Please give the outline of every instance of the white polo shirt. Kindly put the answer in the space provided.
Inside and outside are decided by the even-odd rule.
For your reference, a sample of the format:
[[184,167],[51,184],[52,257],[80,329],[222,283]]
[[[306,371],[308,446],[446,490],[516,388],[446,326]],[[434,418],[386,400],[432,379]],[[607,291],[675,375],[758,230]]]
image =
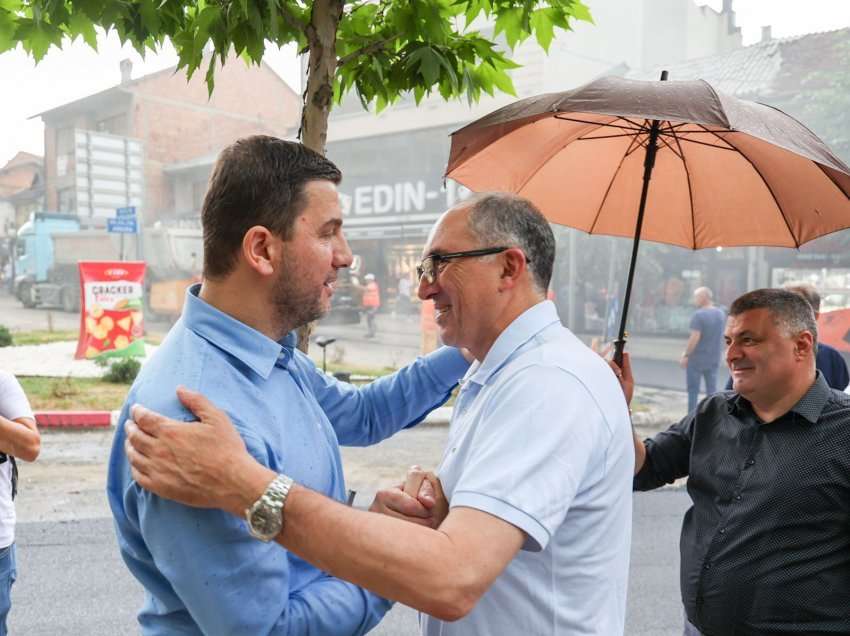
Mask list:
[[[11,461],[7,460],[0,465],[0,548],[4,548],[14,543],[16,517],[14,503],[12,497],[12,470]],[[24,417],[33,418],[33,413],[25,393],[14,375],[0,369],[0,415],[10,420],[14,420]]]
[[608,365],[561,324],[553,303],[544,301],[524,312],[499,337],[481,364],[475,363],[466,375],[454,410],[447,447],[438,471],[451,508],[470,507],[492,514],[520,528],[526,535],[526,543],[467,617],[455,622],[445,622],[421,614],[420,625],[424,636],[487,635],[583,635],[616,636],[624,631],[631,528],[634,453],[630,420],[623,393]]

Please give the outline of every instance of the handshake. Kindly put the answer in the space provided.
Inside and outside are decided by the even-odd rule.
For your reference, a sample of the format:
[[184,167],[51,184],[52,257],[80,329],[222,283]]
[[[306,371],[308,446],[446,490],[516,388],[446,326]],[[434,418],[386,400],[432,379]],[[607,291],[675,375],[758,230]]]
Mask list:
[[415,465],[409,469],[404,484],[377,492],[374,501],[369,508],[370,512],[377,512],[434,529],[439,527],[448,514],[449,505],[443,492],[440,480],[433,472],[427,472]]

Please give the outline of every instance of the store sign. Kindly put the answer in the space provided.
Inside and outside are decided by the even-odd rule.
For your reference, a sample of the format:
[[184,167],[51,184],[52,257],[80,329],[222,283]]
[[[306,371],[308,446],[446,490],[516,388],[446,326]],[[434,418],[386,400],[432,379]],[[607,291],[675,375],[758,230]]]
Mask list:
[[470,195],[469,190],[451,180],[447,181],[445,188],[441,184],[428,183],[422,179],[415,181],[404,181],[391,184],[381,183],[356,187],[349,195],[342,191],[340,198],[344,215],[361,217],[366,216],[407,214],[433,211],[436,205],[441,212]]

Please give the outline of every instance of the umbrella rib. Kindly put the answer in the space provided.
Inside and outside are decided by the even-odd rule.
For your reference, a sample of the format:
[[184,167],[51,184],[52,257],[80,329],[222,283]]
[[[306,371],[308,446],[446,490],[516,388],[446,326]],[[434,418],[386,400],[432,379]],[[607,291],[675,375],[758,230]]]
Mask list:
[[618,125],[613,122],[620,121],[621,118],[611,115],[611,116],[615,117],[612,123],[604,123],[564,116],[557,113],[554,117],[556,119],[588,124],[596,126],[603,126],[636,132],[640,132],[643,128],[638,128]]
[[679,155],[685,171],[688,190],[692,222],[693,244],[693,249],[696,249],[696,229],[693,194],[691,179],[691,176],[689,172],[688,165],[683,148],[679,140],[679,137],[671,126],[672,136],[678,147],[681,154]]
[[[601,211],[613,186],[613,184],[622,166],[629,154],[628,150],[621,159],[616,170],[615,170],[603,196],[593,220],[588,231],[588,234],[593,234],[596,225],[601,214]],[[634,143],[633,139],[632,146]]]
[[[660,136],[659,137],[658,141],[662,143],[666,147],[676,156],[683,160],[683,156],[673,148],[671,144]],[[675,134],[671,135],[676,139],[675,138]],[[678,148],[681,150],[681,147]]]
[[[566,143],[546,157],[543,158],[538,164],[535,170],[529,171],[529,175],[519,186],[515,191],[517,194],[521,193],[523,189],[529,182],[540,167],[544,164],[555,154],[565,147]],[[595,126],[608,126],[616,128],[621,128],[625,130],[630,130],[629,128],[613,125],[613,122],[619,119],[613,115],[609,116],[614,118],[611,123],[604,123],[572,119],[555,115],[556,119],[575,121]]]
[[635,137],[640,133],[625,133],[621,134],[608,135],[592,136],[586,136],[577,138],[576,141],[592,140],[603,139],[615,138],[630,137]]
[[[681,135],[678,135],[678,138],[689,143],[707,146],[713,148],[733,151],[737,151],[737,149],[729,146],[727,141],[723,140],[727,145],[725,146],[699,141],[687,138]],[[669,136],[669,134],[665,131],[660,132],[660,136]],[[703,131],[709,133],[716,136],[716,134],[712,131]],[[690,134],[690,131],[689,131],[684,134]]]
[[817,162],[813,162],[824,174],[833,184],[839,191],[842,194],[847,198],[850,199],[850,194],[846,193],[835,180],[826,170],[826,167]]
[[794,234],[789,222],[771,187],[759,169],[746,154],[742,152],[730,141],[720,138],[726,143],[730,145],[736,152],[748,162],[764,184],[773,199],[777,209],[779,212],[797,249],[799,249],[800,245],[801,245]]

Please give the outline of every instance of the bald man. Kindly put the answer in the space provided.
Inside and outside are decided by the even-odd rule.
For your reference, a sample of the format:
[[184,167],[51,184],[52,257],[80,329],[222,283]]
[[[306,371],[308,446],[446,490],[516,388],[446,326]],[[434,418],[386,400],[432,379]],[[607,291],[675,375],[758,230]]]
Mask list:
[[692,412],[697,404],[701,382],[704,378],[706,395],[716,393],[718,372],[723,345],[723,332],[725,320],[725,313],[713,304],[713,293],[708,287],[699,287],[694,291],[693,301],[697,309],[691,318],[689,339],[679,364],[686,370],[686,380],[688,396],[688,413]]

